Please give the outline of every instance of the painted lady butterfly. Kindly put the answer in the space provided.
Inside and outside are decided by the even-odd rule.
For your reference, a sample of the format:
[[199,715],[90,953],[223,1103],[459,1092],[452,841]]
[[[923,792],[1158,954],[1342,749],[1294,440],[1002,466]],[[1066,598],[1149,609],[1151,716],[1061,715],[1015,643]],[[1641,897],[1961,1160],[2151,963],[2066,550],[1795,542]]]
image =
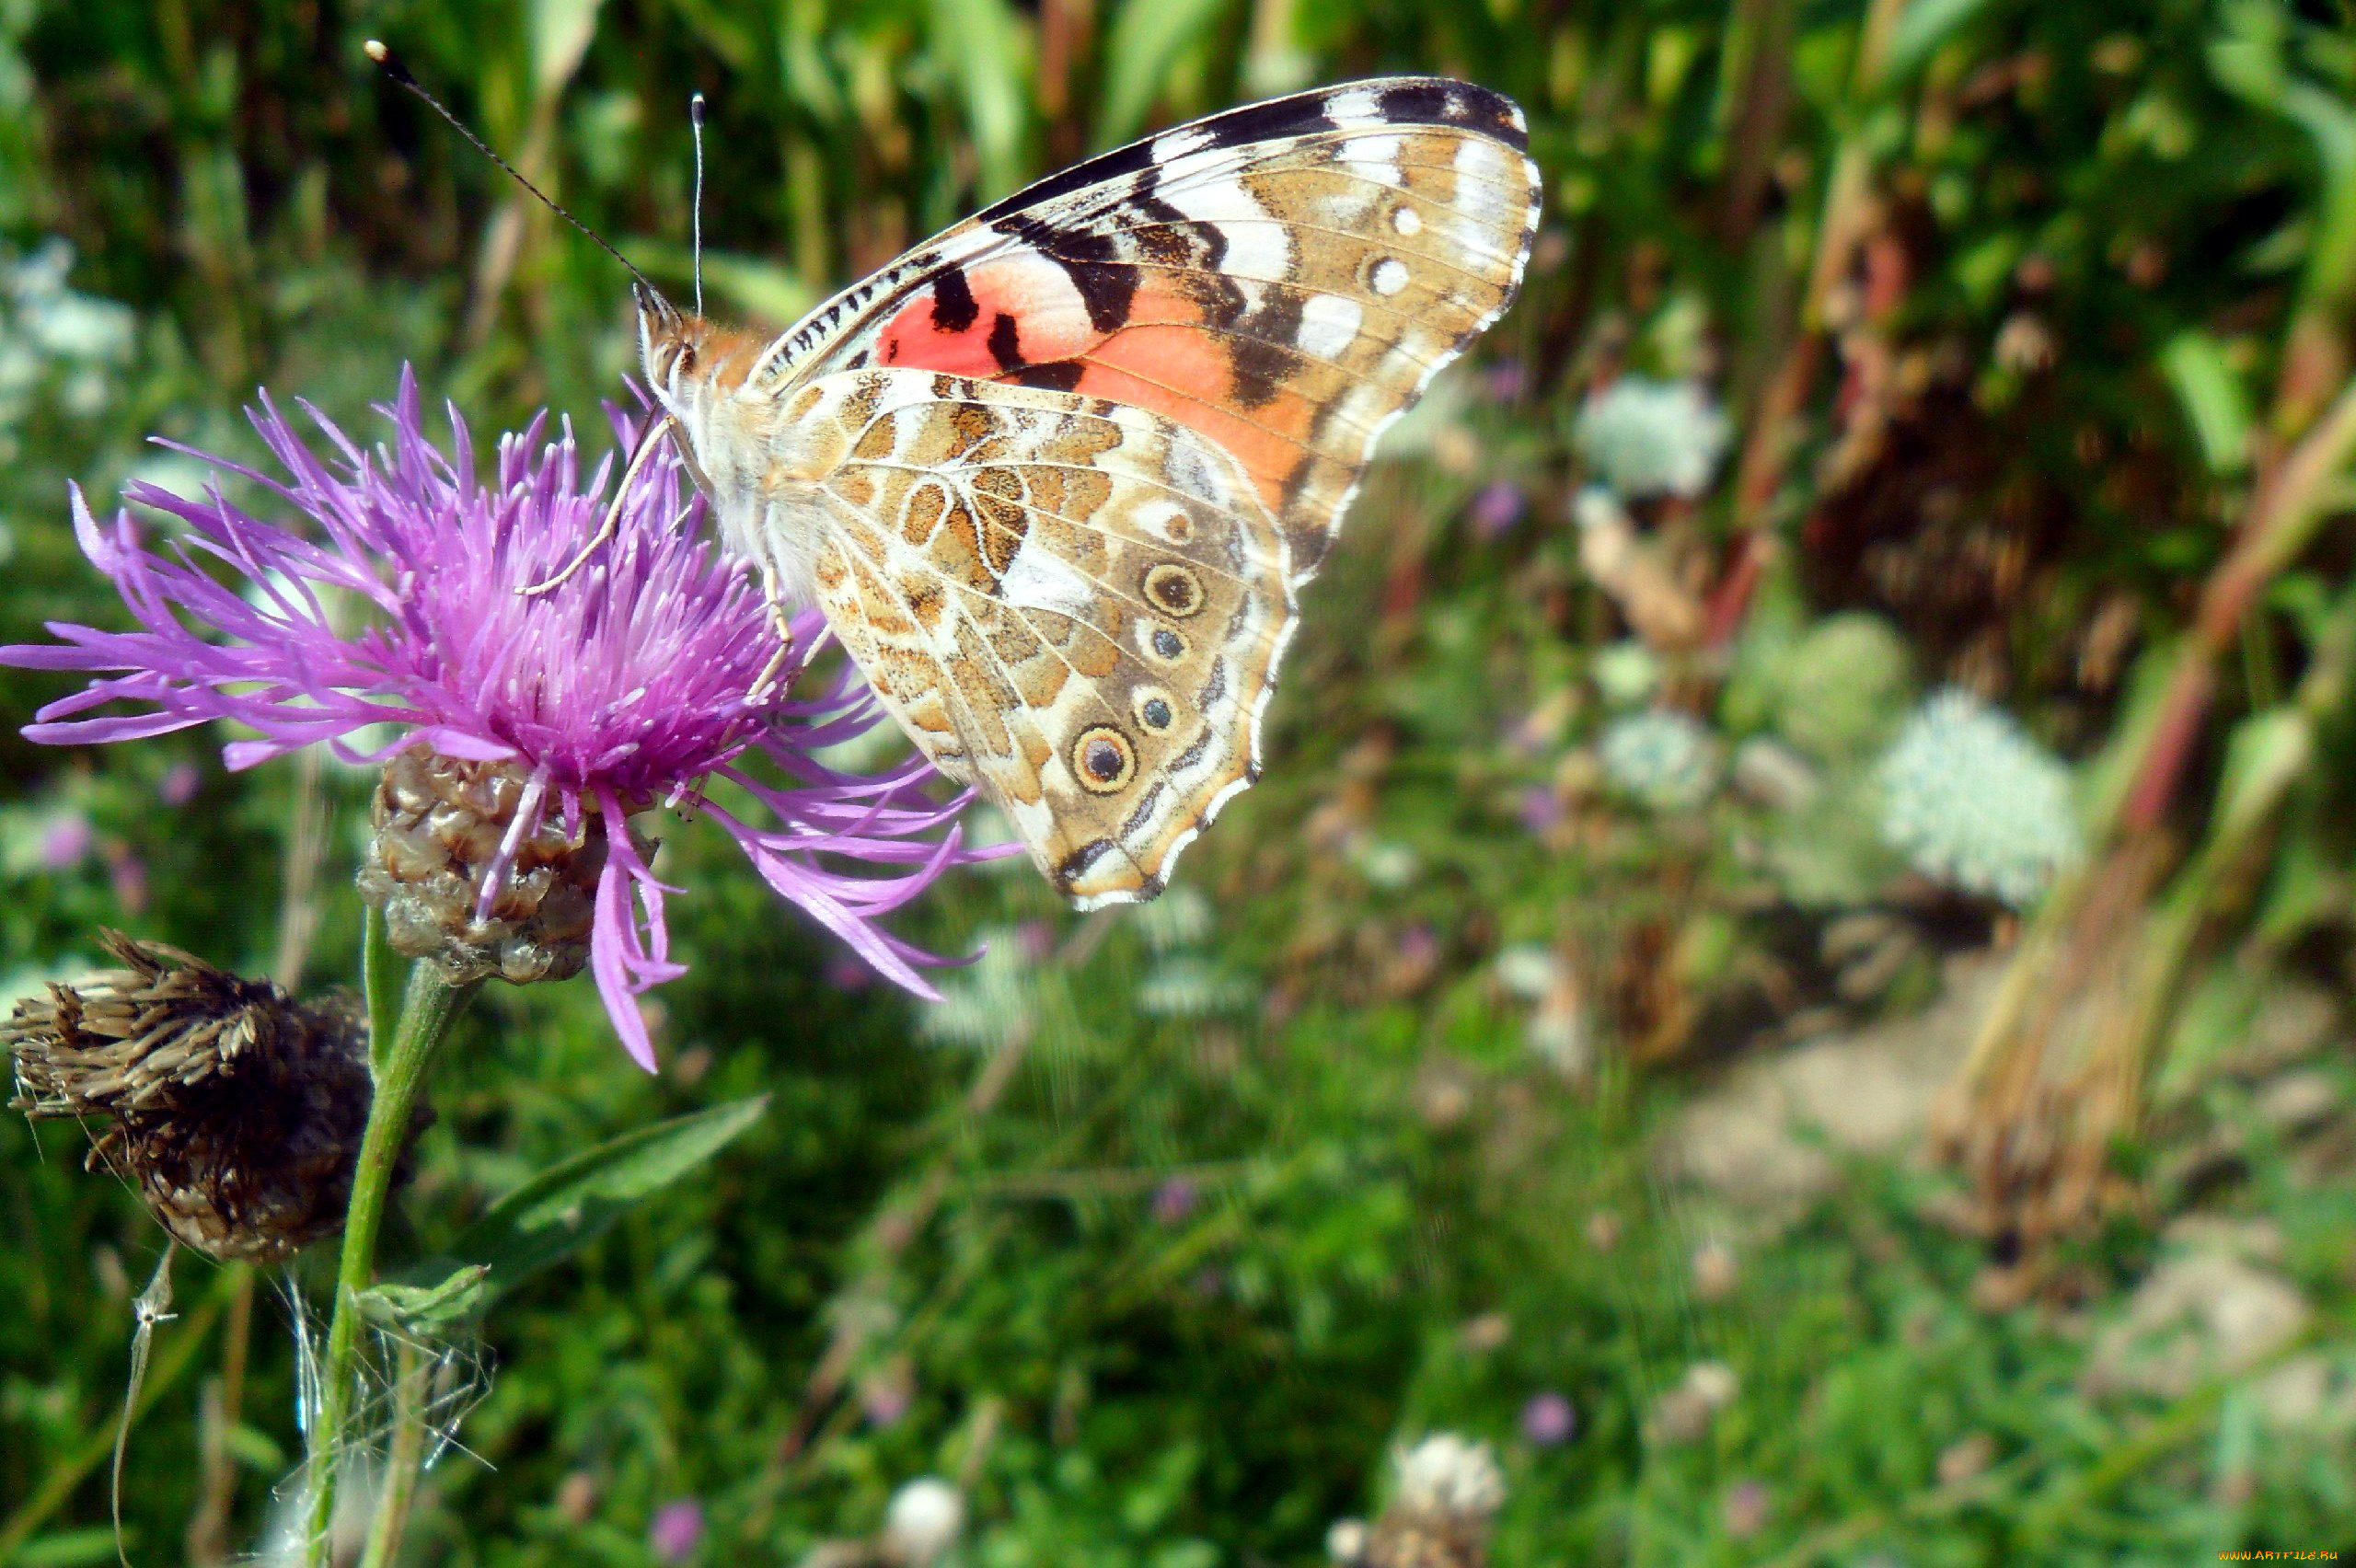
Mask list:
[[1261,722],[1296,616],[1295,594],[1324,558],[1379,435],[1512,300],[1532,242],[1541,189],[1518,107],[1476,86],[1433,78],[1389,78],[1287,97],[1173,129],[1044,179],[920,247],[768,341],[677,311],[648,286],[638,290],[643,366],[734,549],[762,566],[774,603],[815,601],[886,706],[944,775],[976,785],[1006,812],[1041,870],[1082,909],[1155,895],[1184,847],[1258,774]]

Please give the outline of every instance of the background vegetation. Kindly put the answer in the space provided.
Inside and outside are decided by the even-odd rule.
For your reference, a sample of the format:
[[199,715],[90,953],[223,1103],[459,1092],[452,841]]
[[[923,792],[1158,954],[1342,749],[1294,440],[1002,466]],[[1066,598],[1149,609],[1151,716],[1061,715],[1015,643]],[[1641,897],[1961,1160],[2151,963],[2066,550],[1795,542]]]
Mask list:
[[[190,477],[147,433],[247,452],[235,409],[260,385],[362,421],[407,361],[483,427],[548,405],[588,421],[630,362],[623,279],[370,71],[359,43],[382,35],[496,144],[662,279],[685,278],[690,89],[710,98],[708,283],[720,311],[775,322],[1022,179],[1159,123],[1307,83],[1408,68],[1475,77],[1528,107],[1549,208],[1524,302],[1392,445],[1308,608],[1268,770],[1151,909],[1075,918],[1022,870],[957,876],[908,928],[938,944],[994,943],[941,1009],[909,1004],[778,908],[710,833],[666,829],[692,977],[662,992],[662,1077],[629,1066],[585,986],[487,994],[445,1062],[408,1211],[422,1247],[550,1159],[668,1113],[768,1091],[758,1128],[491,1317],[482,1400],[433,1478],[415,1559],[494,1565],[683,1561],[649,1520],[687,1500],[706,1524],[685,1561],[769,1563],[872,1528],[895,1485],[937,1471],[968,1491],[964,1563],[1192,1567],[1318,1562],[1328,1521],[1377,1504],[1392,1443],[1444,1427],[1496,1443],[1509,1482],[1497,1564],[2163,1562],[2356,1543],[2356,1190],[2345,1020],[2351,923],[2350,346],[2356,286],[2356,29],[2330,0],[498,0],[498,4],[0,0],[0,637],[120,615],[73,547],[64,488]],[[207,733],[95,753],[40,751],[13,732],[55,682],[6,675],[0,945],[13,994],[87,963],[101,923],[324,988],[352,976],[366,778],[317,763],[225,776]],[[109,1562],[105,1471],[136,1291],[161,1238],[125,1191],[81,1170],[79,1134],[0,1124],[0,1562]],[[257,1542],[295,1442],[288,1321],[308,1279],[187,1272],[126,1470],[131,1560],[213,1562]],[[2029,774],[1971,771],[1938,813],[2038,871],[2080,852],[2027,914],[1883,833],[1884,752],[1921,694],[1952,684],[2001,705],[2075,768],[2064,839],[2009,813]],[[1695,461],[1723,409],[1726,458],[1652,496],[1589,398],[1634,377],[1704,391],[1637,432]]]

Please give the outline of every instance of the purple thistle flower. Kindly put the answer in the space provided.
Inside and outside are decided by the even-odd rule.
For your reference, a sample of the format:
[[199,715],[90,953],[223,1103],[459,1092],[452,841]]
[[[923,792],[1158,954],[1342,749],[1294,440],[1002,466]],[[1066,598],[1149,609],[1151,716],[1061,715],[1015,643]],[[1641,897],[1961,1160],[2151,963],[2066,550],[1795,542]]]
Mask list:
[[1507,480],[1496,480],[1484,487],[1474,497],[1469,505],[1469,514],[1478,536],[1485,540],[1495,540],[1508,533],[1522,517],[1526,509],[1526,500],[1519,487]]
[[166,805],[175,807],[184,805],[195,798],[202,787],[202,772],[194,763],[182,760],[170,765],[156,786],[158,797]]
[[1165,1179],[1155,1190],[1151,1203],[1153,1217],[1163,1226],[1173,1226],[1183,1223],[1195,1211],[1200,1193],[1193,1182],[1181,1175]]
[[[184,531],[164,550],[149,549],[127,510],[102,525],[75,490],[72,507],[82,550],[114,583],[141,629],[123,633],[52,623],[64,646],[0,647],[0,663],[90,674],[87,687],[42,709],[24,732],[38,743],[76,744],[140,739],[226,719],[260,733],[224,747],[233,770],[324,741],[347,763],[377,763],[419,744],[448,757],[510,766],[527,776],[519,807],[481,882],[478,919],[488,916],[519,846],[546,823],[580,840],[589,813],[617,829],[630,813],[687,801],[728,831],[772,888],[837,934],[872,969],[922,997],[935,996],[916,966],[941,963],[878,925],[953,864],[975,859],[953,820],[969,797],[935,803],[920,757],[868,778],[831,769],[814,755],[879,722],[883,710],[853,671],[814,698],[789,698],[796,667],[757,702],[749,697],[776,644],[768,609],[744,567],[700,536],[704,507],[668,445],[647,467],[622,511],[617,536],[559,588],[523,596],[569,561],[603,520],[610,456],[583,483],[572,430],[544,446],[545,415],[500,442],[489,473],[479,479],[471,437],[454,406],[447,453],[427,441],[414,375],[403,372],[390,446],[365,453],[317,410],[304,408],[341,461],[323,462],[268,398],[248,417],[285,479],[197,451],[190,454],[258,486],[317,525],[305,531],[260,520],[211,487],[201,501],[135,482],[126,499],[175,519]],[[655,1061],[635,996],[686,971],[670,954],[665,894],[629,833],[611,830],[595,883],[588,962],[624,1045],[650,1071]],[[374,723],[398,727],[391,742],[356,753],[347,737]],[[796,647],[812,649],[824,626],[814,610],[795,618]],[[146,705],[145,712],[82,717],[117,700]],[[637,421],[613,412],[616,437],[628,448]],[[745,767],[757,755],[784,778],[768,783]],[[716,779],[733,788],[727,806],[705,798]],[[216,565],[246,581],[225,586]]]
[[1521,1431],[1527,1439],[1536,1446],[1553,1447],[1567,1441],[1574,1434],[1576,1424],[1575,1410],[1568,1399],[1558,1391],[1545,1390],[1533,1395],[1523,1407],[1519,1420]]
[[657,1511],[649,1526],[649,1548],[659,1562],[668,1564],[684,1563],[695,1554],[705,1535],[706,1524],[702,1505],[694,1499],[683,1499],[665,1504]]
[[75,811],[56,817],[43,830],[39,844],[39,861],[45,869],[60,871],[74,869],[87,856],[94,845],[94,832],[88,818]]

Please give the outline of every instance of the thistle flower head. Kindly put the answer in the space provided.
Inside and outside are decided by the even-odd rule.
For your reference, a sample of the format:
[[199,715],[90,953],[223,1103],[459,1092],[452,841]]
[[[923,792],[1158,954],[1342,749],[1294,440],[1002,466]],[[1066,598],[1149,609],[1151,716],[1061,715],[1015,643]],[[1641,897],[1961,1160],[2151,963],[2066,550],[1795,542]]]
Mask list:
[[1883,838],[1930,880],[2024,908],[2039,896],[2057,872],[2083,854],[2083,841],[2072,804],[2069,767],[2028,736],[2011,716],[1961,689],[1947,689],[1930,698],[1907,722],[1879,765]]
[[1620,494],[1632,500],[1666,494],[1692,500],[1708,488],[1731,438],[1731,425],[1726,414],[1701,386],[1692,381],[1663,382],[1638,375],[1623,375],[1585,399],[1573,432],[1580,456],[1595,476]]
[[[519,593],[555,575],[598,529],[611,459],[584,478],[571,430],[547,442],[545,417],[500,443],[484,465],[455,408],[446,449],[429,442],[414,377],[403,375],[387,444],[365,452],[326,418],[306,410],[331,455],[323,458],[267,398],[251,421],[283,477],[192,453],[258,488],[304,525],[263,521],[214,487],[201,499],[134,483],[127,498],[178,525],[167,545],[151,548],[127,511],[102,524],[75,491],[72,506],[83,551],[118,587],[138,630],[52,625],[63,645],[0,649],[6,663],[90,674],[88,686],[41,709],[28,737],[58,744],[126,741],[226,719],[256,732],[224,750],[233,770],[318,743],[351,763],[380,763],[417,746],[454,765],[485,765],[499,776],[478,791],[495,810],[450,805],[439,843],[458,856],[471,909],[450,908],[452,921],[493,922],[534,843],[549,836],[603,858],[584,872],[592,918],[584,957],[630,1054],[651,1068],[653,1054],[633,997],[685,971],[670,955],[664,896],[629,818],[655,805],[694,801],[736,840],[771,886],[849,942],[870,965],[915,992],[932,994],[915,966],[930,961],[877,924],[964,855],[953,819],[964,800],[936,805],[920,759],[867,778],[835,771],[814,755],[867,729],[882,717],[871,693],[848,672],[813,698],[788,698],[792,675],[754,696],[776,641],[768,608],[745,570],[701,536],[703,505],[666,445],[625,498],[615,536],[552,592]],[[494,929],[464,960],[503,973]],[[798,647],[811,647],[822,623],[807,612],[794,625]],[[365,747],[356,732],[390,725],[394,739]],[[617,437],[634,441],[633,421],[616,415]],[[717,783],[728,787],[730,805],[703,799]],[[143,710],[95,716],[117,701]]]

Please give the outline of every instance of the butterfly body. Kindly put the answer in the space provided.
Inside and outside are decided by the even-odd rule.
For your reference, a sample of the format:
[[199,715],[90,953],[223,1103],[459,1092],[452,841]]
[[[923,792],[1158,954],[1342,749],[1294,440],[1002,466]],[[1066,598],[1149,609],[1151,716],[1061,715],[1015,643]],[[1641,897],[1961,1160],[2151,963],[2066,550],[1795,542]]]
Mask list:
[[640,291],[642,365],[734,550],[757,563],[781,598],[815,602],[885,705],[944,774],[978,784],[1009,816],[1041,870],[1082,907],[1153,896],[1187,843],[1258,773],[1260,723],[1298,614],[1294,595],[1322,559],[1380,433],[1511,300],[1533,236],[1538,193],[1518,109],[1484,89],[1435,78],[1393,78],[1275,99],[1175,129],[1040,182],[918,248],[771,340],[730,331]]

